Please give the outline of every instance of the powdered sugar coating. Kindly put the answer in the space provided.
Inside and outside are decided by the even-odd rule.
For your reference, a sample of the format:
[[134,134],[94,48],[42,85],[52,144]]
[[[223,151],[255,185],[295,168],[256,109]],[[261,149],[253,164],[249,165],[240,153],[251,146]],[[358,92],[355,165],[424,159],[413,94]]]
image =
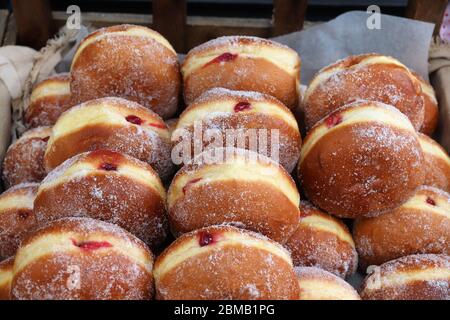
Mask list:
[[46,147],[47,147],[47,140],[51,134],[51,127],[39,127],[26,131],[23,136],[10,145],[5,156],[2,175],[3,181],[6,187],[10,187],[23,182],[39,182],[44,178],[46,174],[43,163],[43,159]]
[[[78,55],[71,68],[71,90],[74,99],[77,103],[100,97],[113,96],[126,98],[137,102],[154,111],[165,119],[169,118],[176,112],[178,101],[178,94],[180,86],[180,78],[178,61],[175,53],[152,36],[133,34],[126,34],[128,30],[139,28],[150,35],[156,32],[141,26],[121,25],[102,29],[87,37],[85,41],[95,40],[86,45]],[[82,41],[80,48],[84,45]]]
[[[450,256],[445,255],[425,254],[419,254],[403,257],[383,264],[379,267],[373,267],[369,269],[369,273],[364,282],[361,288],[361,295],[363,299],[404,300],[428,300],[433,299],[446,300],[450,299],[450,280],[449,276],[450,264]],[[424,276],[423,280],[420,279],[408,280],[408,275],[413,277],[415,273]],[[398,282],[392,282],[388,280],[397,277]],[[443,270],[442,276],[438,271]]]
[[[36,300],[53,299],[92,299],[96,300],[125,299],[151,299],[153,282],[151,273],[153,261],[152,253],[135,237],[114,225],[92,219],[82,218],[66,218],[51,223],[36,232],[25,240],[16,257],[11,293],[14,299],[32,299]],[[103,250],[88,252],[81,250],[75,253],[61,251],[58,247],[69,238],[82,239],[86,237],[92,237],[93,233],[101,240],[103,236],[111,237],[125,241],[129,247],[141,251],[146,261],[139,262],[114,249],[114,246]],[[55,233],[62,237],[52,243],[48,254],[31,261],[19,270],[17,268],[27,250],[27,246],[47,235]]]

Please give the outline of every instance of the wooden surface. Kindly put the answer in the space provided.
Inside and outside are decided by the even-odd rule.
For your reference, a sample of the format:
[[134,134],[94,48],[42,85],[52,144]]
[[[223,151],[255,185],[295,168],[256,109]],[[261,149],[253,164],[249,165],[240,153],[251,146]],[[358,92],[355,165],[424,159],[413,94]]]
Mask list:
[[53,36],[55,30],[52,18],[50,5],[48,0],[12,0],[13,11],[15,15],[18,40],[18,44],[23,44],[38,49],[45,45],[48,39]]
[[434,33],[438,34],[446,7],[448,3],[448,0],[409,0],[405,16],[412,19],[418,20],[435,23],[436,25]]
[[165,36],[175,49],[178,52],[182,52],[186,50],[186,23],[187,9],[186,0],[152,0],[153,18],[153,28]]
[[273,30],[272,35],[276,36],[289,33],[303,29],[307,6],[307,0],[274,0],[273,15]]

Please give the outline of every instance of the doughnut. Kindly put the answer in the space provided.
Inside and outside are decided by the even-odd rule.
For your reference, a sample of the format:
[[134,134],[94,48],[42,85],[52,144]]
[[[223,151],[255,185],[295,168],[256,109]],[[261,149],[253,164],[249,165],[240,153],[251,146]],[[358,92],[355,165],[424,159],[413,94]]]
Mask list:
[[233,90],[252,91],[264,93],[275,97],[292,110],[299,104],[300,58],[293,49],[273,41],[254,37],[242,36],[225,36],[207,42],[189,51],[181,67],[184,89],[184,97],[186,104],[190,104],[206,90],[216,87],[222,87]]
[[24,118],[25,124],[29,127],[49,126],[53,125],[62,113],[72,106],[72,102],[70,92],[70,75],[67,73],[62,73],[50,77],[38,83],[33,89],[30,97],[30,101],[25,111]]
[[422,126],[419,131],[429,136],[431,136],[434,132],[438,124],[438,120],[439,114],[438,104],[434,90],[430,83],[423,79],[418,73],[412,72],[412,73],[417,79],[421,85],[423,101],[424,101],[424,120]]
[[300,289],[299,300],[361,300],[356,290],[349,284],[332,273],[316,267],[296,267],[295,271],[297,275]]
[[163,180],[168,179],[172,173],[174,166],[171,160],[171,151],[170,134],[165,124],[158,115],[136,103],[120,98],[102,98],[83,103],[70,109],[59,118],[53,128],[44,157],[45,170],[50,171],[66,160],[79,153],[103,149],[107,149],[127,154],[150,164],[158,173]]
[[9,146],[4,159],[2,177],[5,187],[8,188],[15,185],[26,182],[39,182],[47,175],[43,163],[44,154],[47,146],[47,142],[51,134],[51,127],[39,127],[27,131],[17,140]]
[[[256,92],[234,91],[222,88],[215,88],[205,92],[185,109],[181,115],[176,127],[176,132],[172,137],[172,143],[185,142],[183,137],[179,137],[179,133],[189,134],[186,140],[194,147],[196,136],[195,130],[199,130],[204,140],[198,139],[203,148],[219,146],[217,141],[211,141],[204,137],[211,133],[215,135],[220,132],[221,140],[220,146],[231,146],[249,149],[261,153],[272,158],[272,148],[276,148],[275,152],[279,161],[289,173],[294,170],[300,154],[301,138],[297,122],[291,111],[276,99],[270,96]],[[226,133],[230,134],[234,131],[236,135],[229,138]]]
[[27,237],[22,243],[16,254],[13,267],[11,287],[11,298],[15,300],[121,300],[130,299],[134,300],[151,299],[153,295],[153,255],[143,242],[119,227],[105,222],[87,218],[64,218],[52,222]]
[[[287,172],[279,165],[268,158],[248,150],[231,148],[208,149],[198,156],[190,163],[184,166],[175,176],[168,190],[167,203],[170,224],[173,233],[177,235],[207,226],[226,223],[261,233],[281,243],[285,243],[295,230],[297,226],[299,217],[299,205],[300,197],[294,182]],[[223,161],[215,160],[223,156]]]
[[116,224],[138,237],[152,248],[159,246],[166,239],[168,231],[168,225],[165,208],[166,192],[159,178],[150,165],[126,155],[107,150],[98,150],[74,156],[49,173],[39,187],[34,204],[34,210],[38,224],[43,225],[50,221],[69,216],[84,216],[105,221]]
[[436,187],[450,193],[450,158],[446,151],[435,141],[424,134],[419,134],[419,141],[421,145],[423,151],[425,162],[425,180],[424,184],[427,185]]
[[11,257],[7,259],[0,262],[0,300],[10,300],[10,288],[12,276],[12,270],[14,261],[14,257]]
[[310,131],[305,138],[298,167],[299,179],[307,197],[313,204],[329,213],[344,218],[354,218],[364,216],[374,216],[398,206],[411,197],[424,180],[423,156],[416,132],[407,117],[393,107],[378,102],[358,101],[337,109],[327,117],[318,122]]
[[34,183],[25,183],[14,186],[0,195],[0,261],[14,255],[22,239],[32,230],[36,227],[36,222],[35,215],[33,211],[33,202],[35,198],[38,187],[38,184]]
[[72,62],[70,87],[73,99],[77,103],[108,96],[120,97],[134,101],[152,110],[164,119],[168,119],[176,113],[181,82],[178,59],[175,51],[168,41],[161,35],[155,31],[143,26],[131,25],[117,25],[99,29],[92,33],[83,40],[78,47]]
[[295,299],[298,295],[298,284],[290,256],[287,251],[278,244],[258,234],[230,226],[211,226],[182,235],[174,242],[157,258],[154,268],[154,275],[156,291],[156,299],[163,300],[275,300]]
[[377,54],[362,54],[364,55],[351,56],[336,62],[322,69],[314,76],[307,89],[303,100],[306,124],[309,129],[317,122],[339,107],[359,99],[363,99],[377,101],[394,106],[408,117],[417,131],[421,128],[424,120],[424,105],[420,83],[412,74],[407,67],[394,58]]
[[360,264],[363,269],[370,265],[379,265],[385,262],[407,255],[423,253],[445,254],[450,255],[450,194],[436,188],[424,186],[418,189],[414,196],[402,205],[378,217],[357,219],[354,225],[353,233],[360,259]]
[[363,282],[360,292],[362,299],[367,300],[450,300],[450,256],[445,255],[425,254],[411,255],[387,262],[378,267],[373,267]]
[[354,274],[357,268],[358,260],[354,242],[348,229],[344,223],[336,218],[324,213],[307,202],[301,200],[300,207],[301,216],[298,223],[298,227],[294,233],[284,245],[290,251],[294,266],[308,266],[321,268],[334,274],[342,278],[347,278]]

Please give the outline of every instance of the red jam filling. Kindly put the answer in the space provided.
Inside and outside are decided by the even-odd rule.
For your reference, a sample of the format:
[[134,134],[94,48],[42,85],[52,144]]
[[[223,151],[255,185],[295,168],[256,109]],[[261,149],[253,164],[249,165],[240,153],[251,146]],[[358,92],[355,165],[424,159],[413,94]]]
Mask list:
[[150,126],[163,129],[165,128],[165,125],[161,123],[156,123],[156,122],[154,123],[149,123],[149,127]]
[[427,197],[426,202],[431,205],[436,206],[436,204],[435,199],[434,201],[431,197]]
[[205,65],[205,67],[211,64],[217,63],[228,62],[233,60],[237,58],[238,54],[233,54],[229,52],[226,52],[216,57],[210,61]]
[[182,188],[183,194],[185,194],[190,185],[194,184],[203,179],[201,178],[195,178],[197,179],[193,179],[190,181]]
[[234,112],[239,112],[251,109],[251,104],[248,102],[238,102],[234,107]]
[[341,123],[343,120],[342,116],[338,114],[334,114],[336,115],[330,115],[325,121],[328,128],[331,128]]
[[85,241],[77,242],[76,240],[72,239],[72,242],[73,244],[81,249],[89,251],[96,250],[98,249],[112,247],[112,244],[106,241]]
[[202,247],[212,244],[215,242],[214,237],[211,233],[206,232],[202,231],[203,232],[199,232],[198,237],[199,235],[199,245]]
[[110,171],[115,171],[117,170],[117,166],[113,164],[109,163],[102,163],[99,168],[103,170]]
[[43,142],[47,142],[49,140],[50,136],[46,136],[48,137],[45,137],[41,139]]
[[134,115],[128,115],[125,119],[129,122],[137,125],[141,125],[143,122],[141,118]]

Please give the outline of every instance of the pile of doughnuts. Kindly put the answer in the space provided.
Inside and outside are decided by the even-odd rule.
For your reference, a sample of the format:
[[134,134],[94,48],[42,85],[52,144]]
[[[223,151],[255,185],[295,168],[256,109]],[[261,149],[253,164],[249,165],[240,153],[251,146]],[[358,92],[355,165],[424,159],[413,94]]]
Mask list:
[[[371,54],[348,57],[318,71],[303,94],[300,90],[300,58],[295,50],[270,40],[244,36],[219,37],[191,50],[181,65],[171,44],[157,32],[143,26],[121,25],[101,29],[87,36],[78,46],[69,73],[52,76],[35,86],[23,116],[28,131],[10,145],[2,166],[2,178],[6,191],[0,195],[0,299],[103,299],[144,299],[175,300],[196,299],[332,300],[391,299],[450,299],[450,158],[444,149],[430,137],[438,124],[438,104],[431,85],[393,57]],[[367,274],[360,288],[354,288],[356,271]]]

